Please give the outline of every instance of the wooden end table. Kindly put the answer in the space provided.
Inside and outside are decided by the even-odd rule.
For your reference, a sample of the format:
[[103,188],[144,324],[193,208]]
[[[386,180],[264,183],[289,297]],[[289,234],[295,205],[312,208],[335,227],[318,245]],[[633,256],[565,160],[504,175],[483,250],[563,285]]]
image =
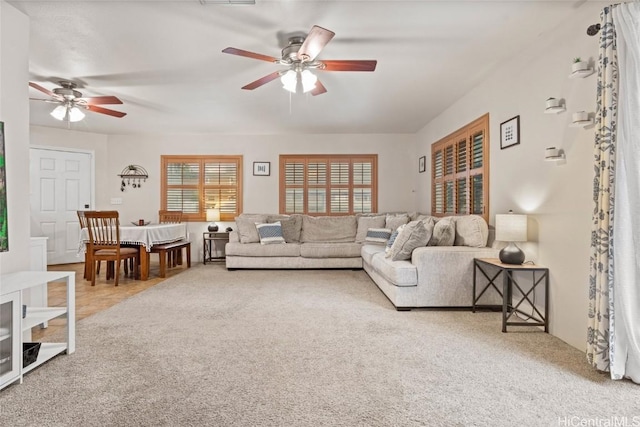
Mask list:
[[203,232],[203,263],[212,262],[224,262],[226,258],[225,249],[225,244],[229,242],[229,232]]

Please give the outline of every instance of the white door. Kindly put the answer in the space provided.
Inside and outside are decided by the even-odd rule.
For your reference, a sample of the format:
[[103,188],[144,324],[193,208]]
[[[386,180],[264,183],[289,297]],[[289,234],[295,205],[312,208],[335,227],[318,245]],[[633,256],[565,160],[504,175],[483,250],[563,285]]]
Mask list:
[[91,209],[91,154],[87,153],[30,148],[30,174],[31,236],[47,236],[47,261],[49,265],[82,262],[82,258],[78,257],[79,225],[76,211]]

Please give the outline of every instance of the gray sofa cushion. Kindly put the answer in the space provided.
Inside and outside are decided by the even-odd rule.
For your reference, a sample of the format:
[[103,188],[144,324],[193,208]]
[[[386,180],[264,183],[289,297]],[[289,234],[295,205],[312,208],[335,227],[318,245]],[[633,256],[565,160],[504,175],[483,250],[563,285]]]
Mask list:
[[451,217],[444,217],[437,221],[433,229],[433,233],[428,243],[429,246],[453,246],[455,239],[455,223]]
[[355,239],[356,242],[361,243],[365,241],[368,229],[373,228],[384,228],[386,219],[386,215],[380,215],[376,216],[357,216],[357,231]]
[[361,244],[352,242],[350,243],[307,243],[301,244],[300,251],[301,256],[307,258],[344,258],[361,257]]
[[483,217],[476,215],[466,215],[462,216],[454,217],[455,225],[455,238],[454,245],[458,246],[481,247],[486,247],[489,234],[488,226]]
[[304,215],[302,218],[302,228],[300,241],[304,243],[309,242],[354,242],[356,233],[356,216],[339,216],[315,217]]
[[401,214],[387,214],[385,222],[385,228],[389,228],[393,231],[397,230],[400,226],[405,224],[409,222],[409,218],[408,214],[405,213]]
[[407,260],[394,261],[386,257],[382,251],[373,255],[370,265],[389,282],[396,286],[416,286],[418,281],[417,274],[417,267]]
[[268,215],[268,222],[271,223],[278,221],[281,223],[282,231],[284,239],[288,243],[298,243],[300,240],[300,236],[302,224],[302,216],[298,214],[288,215],[284,215],[281,214],[277,215]]
[[267,221],[267,215],[261,214],[242,214],[235,218],[237,229],[241,243],[257,243],[260,241],[257,229],[256,228],[255,223],[263,223]]
[[363,260],[366,264],[371,265],[373,256],[379,253],[384,253],[384,247],[379,245],[374,245],[366,244],[362,246],[361,253]]
[[390,250],[386,255],[394,261],[403,260],[411,259],[411,254],[415,248],[425,246],[429,242],[430,236],[427,229],[422,221],[412,221],[404,226],[396,238]]
[[227,243],[225,246],[225,252],[227,256],[263,257],[300,257],[300,244],[292,243],[272,245],[263,245],[259,243],[250,243],[246,244],[240,243]]

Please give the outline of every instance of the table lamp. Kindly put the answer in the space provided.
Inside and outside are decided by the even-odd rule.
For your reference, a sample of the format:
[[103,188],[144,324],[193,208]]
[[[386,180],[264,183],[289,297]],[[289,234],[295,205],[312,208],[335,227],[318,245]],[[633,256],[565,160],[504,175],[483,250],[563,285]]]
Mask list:
[[523,242],[527,241],[527,215],[519,214],[515,214],[510,210],[508,214],[497,214],[495,226],[496,230],[495,240],[508,242],[508,245],[500,251],[499,256],[500,261],[505,264],[514,264],[519,265],[523,263],[525,259],[525,253],[513,242]]
[[214,232],[218,231],[219,227],[218,226],[215,222],[220,220],[220,210],[216,208],[206,209],[206,221],[209,222],[208,229],[209,232]]

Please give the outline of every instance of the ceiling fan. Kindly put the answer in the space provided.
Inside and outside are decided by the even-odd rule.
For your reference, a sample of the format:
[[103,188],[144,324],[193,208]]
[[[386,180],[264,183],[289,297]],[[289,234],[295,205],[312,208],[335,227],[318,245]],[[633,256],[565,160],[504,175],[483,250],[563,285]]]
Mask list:
[[280,77],[284,88],[289,91],[295,93],[300,89],[304,92],[309,92],[314,96],[327,92],[326,88],[310,70],[314,69],[325,71],[375,71],[377,60],[317,60],[316,58],[329,41],[334,37],[335,33],[324,28],[314,25],[306,37],[298,36],[290,37],[287,45],[281,50],[281,59],[270,56],[231,47],[226,48],[221,52],[271,62],[288,67],[287,69],[274,72],[242,87],[246,90],[253,90]]
[[29,99],[60,104],[50,113],[55,119],[71,122],[82,120],[85,116],[81,109],[83,109],[120,118],[126,115],[125,113],[98,106],[101,104],[122,104],[121,100],[115,96],[82,97],[82,93],[76,90],[77,85],[73,82],[69,81],[59,81],[60,87],[54,88],[52,91],[30,81],[29,86],[46,94],[52,99],[31,98]]

